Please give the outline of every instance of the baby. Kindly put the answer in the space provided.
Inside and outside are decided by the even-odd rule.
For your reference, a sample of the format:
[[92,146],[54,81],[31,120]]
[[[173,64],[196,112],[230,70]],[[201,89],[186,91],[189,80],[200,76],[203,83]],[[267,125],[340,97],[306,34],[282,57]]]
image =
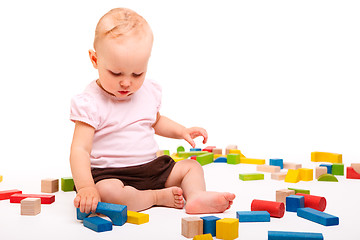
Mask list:
[[77,192],[74,202],[75,207],[86,213],[95,212],[98,201],[126,205],[131,211],[141,211],[156,205],[181,209],[185,206],[187,214],[216,213],[223,212],[229,208],[233,202],[235,195],[231,193],[210,192],[206,190],[203,170],[200,164],[196,161],[188,159],[175,163],[171,157],[167,156],[155,157],[158,147],[154,138],[154,134],[166,137],[186,140],[191,146],[195,148],[194,138],[203,136],[203,144],[207,142],[207,133],[205,129],[198,127],[186,128],[159,113],[161,101],[161,89],[158,84],[146,78],[147,68],[152,49],[153,37],[151,28],[143,18],[132,10],[121,8],[117,8],[110,11],[99,20],[95,31],[94,50],[89,50],[89,55],[94,68],[98,70],[99,78],[89,84],[82,94],[74,96],[71,102],[71,120],[76,123],[71,147],[70,164]]

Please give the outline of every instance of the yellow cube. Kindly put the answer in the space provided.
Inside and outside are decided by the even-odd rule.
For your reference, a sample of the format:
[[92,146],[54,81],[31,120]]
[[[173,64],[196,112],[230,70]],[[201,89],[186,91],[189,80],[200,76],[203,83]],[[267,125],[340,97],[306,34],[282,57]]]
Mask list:
[[128,223],[137,224],[141,224],[149,222],[149,214],[142,213],[131,211],[127,211],[127,221]]
[[4,181],[3,180],[3,176],[1,174],[0,176],[0,182]]
[[296,183],[300,181],[300,171],[298,170],[293,169],[289,169],[287,174],[285,178],[285,182],[292,183]]
[[300,179],[303,181],[312,181],[313,179],[313,169],[303,168],[299,168],[301,169],[298,169],[300,173]]
[[238,238],[238,236],[239,220],[236,218],[225,218],[217,221],[216,222],[216,238],[226,240],[232,240]]

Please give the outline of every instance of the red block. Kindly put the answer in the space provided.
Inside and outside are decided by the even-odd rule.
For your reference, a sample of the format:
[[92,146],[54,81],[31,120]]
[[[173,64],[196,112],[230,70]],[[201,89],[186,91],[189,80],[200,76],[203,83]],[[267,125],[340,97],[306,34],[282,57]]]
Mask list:
[[22,191],[15,189],[13,190],[0,191],[0,200],[10,199],[10,196],[14,194],[20,193],[21,195]]
[[10,203],[20,203],[21,201],[22,200],[26,198],[41,198],[41,204],[50,204],[54,202],[55,200],[55,195],[36,194],[15,194],[10,197]]
[[327,203],[325,198],[320,196],[316,196],[307,194],[297,193],[296,195],[304,196],[304,201],[305,207],[307,207],[315,209],[322,212],[325,210],[326,206]]
[[213,151],[211,150],[217,147],[215,146],[207,146],[206,148],[202,149],[202,151],[206,151],[211,153]]
[[360,174],[355,171],[352,167],[347,167],[347,174],[346,178],[351,179],[360,179]]
[[191,156],[190,158],[194,160],[196,160],[197,156]]
[[271,217],[283,218],[285,211],[285,206],[283,202],[279,202],[271,201],[260,200],[254,199],[251,204],[251,211],[265,211],[269,212]]

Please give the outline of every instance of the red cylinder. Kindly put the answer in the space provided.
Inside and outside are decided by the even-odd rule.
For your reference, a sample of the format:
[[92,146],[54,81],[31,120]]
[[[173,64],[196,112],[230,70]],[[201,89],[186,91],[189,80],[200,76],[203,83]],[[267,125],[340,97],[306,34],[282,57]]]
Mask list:
[[326,207],[326,200],[324,197],[311,195],[307,194],[297,193],[296,195],[304,196],[304,201],[305,207],[307,207],[315,209],[319,211],[324,211]]
[[265,211],[269,212],[271,217],[283,218],[285,211],[285,206],[283,202],[279,202],[271,201],[260,200],[254,199],[251,204],[251,211]]

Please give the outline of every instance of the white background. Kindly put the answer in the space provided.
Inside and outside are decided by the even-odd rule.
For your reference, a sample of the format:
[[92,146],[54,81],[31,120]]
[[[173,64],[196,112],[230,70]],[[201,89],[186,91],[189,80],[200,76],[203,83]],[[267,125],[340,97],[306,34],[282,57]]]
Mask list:
[[[0,189],[21,188],[26,192],[33,189],[28,183],[38,184],[40,178],[69,176],[71,174],[68,161],[70,144],[74,125],[69,120],[69,108],[71,96],[81,92],[88,83],[97,78],[97,72],[92,68],[87,51],[91,48],[96,24],[100,17],[113,7],[129,7],[145,17],[153,29],[155,40],[148,75],[160,83],[163,89],[163,99],[161,113],[186,126],[201,126],[207,129],[209,136],[208,144],[224,148],[227,144],[237,144],[247,157],[262,158],[282,158],[286,161],[301,163],[305,166],[314,167],[310,162],[310,152],[321,151],[342,153],[345,165],[360,161],[359,95],[360,31],[360,3],[356,1],[313,0],[309,1],[276,0],[226,1],[79,1],[1,1],[0,6],[0,60],[1,92],[0,96],[1,116],[0,174],[4,176]],[[171,140],[157,137],[160,148],[175,151],[178,145],[189,147],[183,140]],[[346,186],[341,188],[358,195],[358,191]],[[221,173],[216,176],[211,175],[206,178],[222,177]],[[203,147],[201,140],[197,140],[198,147]],[[246,198],[253,198],[250,192]],[[179,233],[173,233],[178,239]]]

